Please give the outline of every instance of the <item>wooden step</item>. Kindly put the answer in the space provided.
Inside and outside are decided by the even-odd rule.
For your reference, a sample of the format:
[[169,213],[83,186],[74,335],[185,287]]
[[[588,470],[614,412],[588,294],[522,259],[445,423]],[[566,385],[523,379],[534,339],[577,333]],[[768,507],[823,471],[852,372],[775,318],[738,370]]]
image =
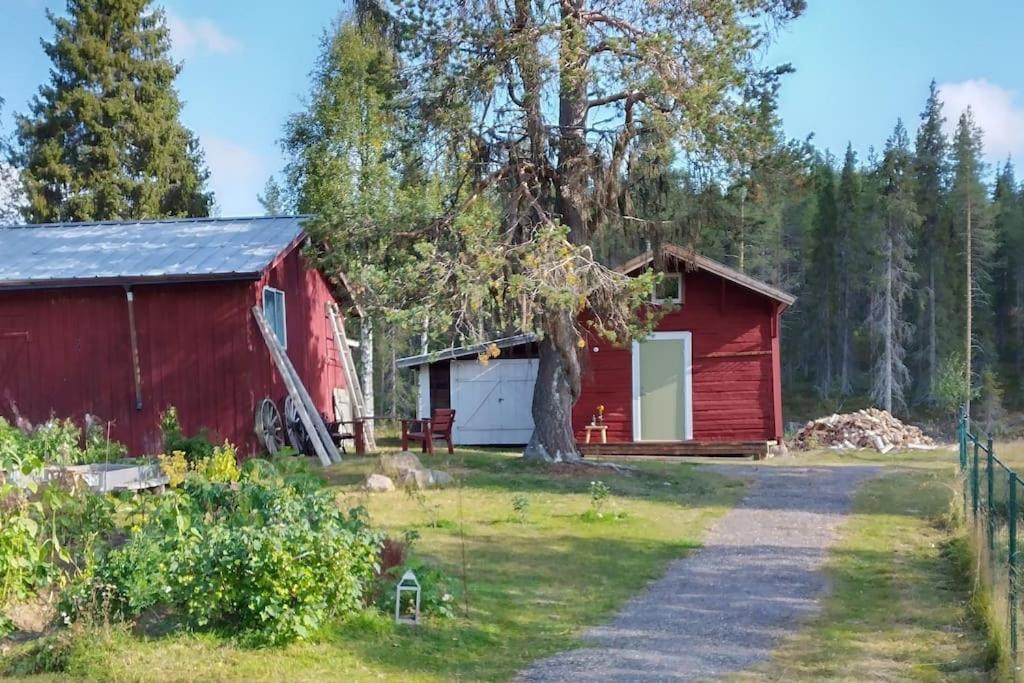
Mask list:
[[703,442],[693,441],[683,441],[681,442],[626,442],[602,444],[598,443],[577,443],[583,456],[661,456],[684,457],[712,457],[727,456],[750,457],[761,459],[766,458],[770,443],[766,441]]

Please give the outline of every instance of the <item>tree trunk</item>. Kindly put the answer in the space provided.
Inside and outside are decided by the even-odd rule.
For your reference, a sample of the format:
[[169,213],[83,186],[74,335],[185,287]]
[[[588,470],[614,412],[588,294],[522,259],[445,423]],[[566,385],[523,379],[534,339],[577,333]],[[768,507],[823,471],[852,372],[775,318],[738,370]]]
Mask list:
[[581,457],[577,447],[572,425],[572,408],[580,394],[580,366],[576,348],[571,339],[574,334],[573,321],[567,316],[561,316],[558,320],[554,331],[547,334],[539,343],[539,365],[532,403],[532,413],[535,425],[534,432],[523,454],[525,459],[549,462],[579,461]]
[[928,397],[932,398],[934,394],[934,383],[937,370],[937,325],[935,267],[934,248],[929,256],[929,282],[927,295],[928,301],[928,329],[927,352],[927,373],[926,382]]
[[[573,244],[584,244],[589,237],[588,192],[588,165],[590,161],[586,140],[588,105],[588,49],[581,0],[561,0],[562,27],[559,50],[559,134],[555,208],[561,222],[569,231],[568,240]],[[580,461],[571,420],[573,407],[580,394],[580,362],[577,338],[575,313],[570,310],[554,310],[546,312],[543,325],[545,334],[539,345],[539,365],[532,406],[535,429],[523,454],[523,458],[551,462]]]
[[[361,380],[365,407],[370,415],[376,415],[375,400],[374,373],[374,354],[373,325],[372,320],[367,317],[362,317],[360,326],[361,370],[362,376]],[[366,423],[366,430],[372,435],[374,422],[370,421]]]
[[965,377],[966,395],[965,402],[966,414],[969,420],[971,415],[972,361],[972,338],[973,332],[972,328],[973,280],[972,267],[973,263],[972,244],[972,211],[970,195],[966,203],[966,245],[965,249],[966,267],[966,318],[965,341]]

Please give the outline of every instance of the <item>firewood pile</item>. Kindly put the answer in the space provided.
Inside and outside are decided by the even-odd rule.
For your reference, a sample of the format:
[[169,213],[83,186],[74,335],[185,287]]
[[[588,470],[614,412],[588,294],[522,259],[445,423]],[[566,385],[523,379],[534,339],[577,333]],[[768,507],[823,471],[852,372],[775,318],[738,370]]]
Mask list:
[[847,414],[833,414],[807,423],[796,435],[792,444],[796,449],[829,448],[837,450],[873,449],[881,453],[887,453],[895,449],[913,449],[924,450],[936,448],[935,442],[915,426],[906,425],[887,411],[874,408],[870,408]]

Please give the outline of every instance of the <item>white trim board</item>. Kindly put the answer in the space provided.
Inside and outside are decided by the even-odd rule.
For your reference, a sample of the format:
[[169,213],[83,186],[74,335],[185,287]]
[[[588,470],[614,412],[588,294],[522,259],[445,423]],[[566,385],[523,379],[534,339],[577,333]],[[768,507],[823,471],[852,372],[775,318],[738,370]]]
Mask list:
[[[683,391],[685,428],[684,433],[684,440],[693,440],[692,371],[692,333],[687,331],[673,331],[671,332],[654,332],[641,341],[654,340],[679,340],[683,342],[684,365],[684,382]],[[640,360],[639,353],[640,341],[633,341],[631,349],[632,393],[632,439],[637,442],[642,441],[640,432],[641,420],[641,414],[639,388]]]

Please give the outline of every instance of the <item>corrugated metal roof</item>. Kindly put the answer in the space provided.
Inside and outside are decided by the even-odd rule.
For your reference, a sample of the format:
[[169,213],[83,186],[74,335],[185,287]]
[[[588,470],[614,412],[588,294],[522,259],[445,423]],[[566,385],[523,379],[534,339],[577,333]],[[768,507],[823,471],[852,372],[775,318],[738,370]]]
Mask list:
[[397,367],[402,368],[415,367],[439,361],[470,356],[478,356],[489,346],[494,345],[501,349],[536,342],[538,337],[531,333],[524,333],[518,335],[502,338],[473,345],[445,349],[436,352],[406,357],[397,360]]
[[112,281],[152,280],[187,280],[256,277],[280,254],[301,235],[304,216],[276,216],[269,217],[178,219],[0,226],[0,287],[43,287],[64,284],[79,285]]

